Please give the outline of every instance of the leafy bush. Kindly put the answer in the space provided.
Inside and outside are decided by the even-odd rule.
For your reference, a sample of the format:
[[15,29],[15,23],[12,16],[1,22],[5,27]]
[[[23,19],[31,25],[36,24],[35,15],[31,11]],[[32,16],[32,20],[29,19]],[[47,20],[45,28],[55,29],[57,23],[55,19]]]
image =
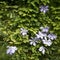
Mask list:
[[[6,1],[0,0],[0,60],[42,60],[40,59],[45,60],[60,60],[60,1],[58,0],[4,0]],[[54,41],[53,42],[53,43],[50,47],[46,46],[47,48],[46,54],[42,55],[44,54],[40,54],[42,53],[38,51],[39,47],[43,45],[41,44],[36,45],[38,46],[34,46],[30,45],[29,39],[32,37],[35,37],[35,34],[40,30],[38,29],[42,26],[46,27],[46,26],[50,27],[50,32],[55,34],[57,35],[57,39]],[[17,50],[14,54],[10,55],[6,53],[7,49],[7,46],[16,46],[17,48]],[[49,6],[49,10],[45,13],[41,12],[40,10],[40,6],[43,6],[41,5]],[[20,28],[24,28],[24,29],[28,30],[28,31],[27,35],[23,36],[22,36]]]

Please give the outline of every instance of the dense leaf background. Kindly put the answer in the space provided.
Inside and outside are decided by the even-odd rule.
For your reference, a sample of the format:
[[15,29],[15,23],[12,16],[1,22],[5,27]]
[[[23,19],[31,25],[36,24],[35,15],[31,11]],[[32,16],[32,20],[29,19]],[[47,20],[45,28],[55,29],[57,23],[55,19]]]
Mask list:
[[[60,60],[60,0],[0,0],[0,60]],[[40,27],[41,26],[49,26],[50,28],[50,32],[52,32],[57,35],[57,39],[54,41],[53,42],[52,46],[46,48],[48,49],[48,50],[45,55],[43,55],[38,51],[38,47],[41,45],[37,45],[36,47],[30,45],[29,43],[29,39],[30,37],[35,35],[39,29]],[[12,55],[7,55],[6,52],[7,48],[5,47],[9,45],[16,46],[17,46],[18,50],[11,56]],[[42,5],[48,5],[49,7],[49,11],[45,14],[41,12],[40,11],[39,7]],[[27,36],[23,37],[20,33],[20,28],[24,28],[28,30],[29,32]]]

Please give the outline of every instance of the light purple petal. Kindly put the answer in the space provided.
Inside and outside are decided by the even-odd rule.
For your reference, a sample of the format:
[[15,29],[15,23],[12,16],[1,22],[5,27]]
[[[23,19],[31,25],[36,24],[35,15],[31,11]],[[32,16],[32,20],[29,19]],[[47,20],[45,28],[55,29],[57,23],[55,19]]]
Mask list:
[[12,55],[14,52],[15,54],[16,49],[17,50],[16,46],[9,46],[6,48],[8,48],[6,53]]
[[57,38],[57,36],[53,34],[49,34],[48,37],[49,39],[53,40]]
[[46,27],[42,29],[42,32],[46,32],[46,34],[49,30],[49,27]]
[[43,52],[41,53],[44,54],[45,54],[45,47],[41,46],[39,49],[39,51]]
[[48,7],[49,6],[41,6],[40,9],[40,11],[45,13],[49,10]]

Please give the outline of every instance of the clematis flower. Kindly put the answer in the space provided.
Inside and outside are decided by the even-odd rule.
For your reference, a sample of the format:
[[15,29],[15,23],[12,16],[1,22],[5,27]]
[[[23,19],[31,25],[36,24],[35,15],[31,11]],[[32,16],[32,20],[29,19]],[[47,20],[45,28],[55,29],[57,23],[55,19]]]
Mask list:
[[41,27],[39,28],[43,31],[41,32],[46,32],[46,34],[49,30],[49,27],[44,27],[46,28],[43,27]]
[[6,53],[12,55],[14,53],[16,53],[14,52],[18,49],[17,48],[16,46],[7,46],[7,48],[8,48]]
[[48,7],[49,6],[41,6],[40,9],[40,11],[45,13],[49,10]]
[[38,43],[38,38],[37,37],[33,38],[33,37],[28,41],[30,41],[30,45],[36,46],[37,41]]
[[48,37],[49,39],[53,40],[57,38],[57,36],[53,34],[49,34]]
[[47,46],[51,46],[52,42],[50,39],[47,40],[46,36],[44,40],[42,40],[43,44],[46,44]]
[[25,35],[27,35],[28,30],[27,30],[23,28],[19,29],[21,30],[21,34],[24,36]]
[[42,38],[47,36],[48,35],[39,31],[37,35],[36,33],[37,38],[39,38],[44,39]]
[[45,54],[45,47],[41,46],[39,49],[39,51],[43,52],[41,53],[44,54]]

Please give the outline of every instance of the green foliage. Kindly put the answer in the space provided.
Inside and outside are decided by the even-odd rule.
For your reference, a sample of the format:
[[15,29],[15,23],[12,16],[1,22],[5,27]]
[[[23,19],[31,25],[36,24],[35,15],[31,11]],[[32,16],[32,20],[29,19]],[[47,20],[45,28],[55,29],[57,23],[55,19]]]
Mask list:
[[[0,1],[0,60],[42,60],[40,59],[45,60],[60,60],[60,1],[58,0],[6,0],[4,1]],[[31,46],[29,43],[29,37],[30,37],[34,36],[37,32],[39,30],[40,26],[49,26],[51,30],[49,31],[55,33],[57,36],[56,42],[55,40],[53,44],[51,47],[48,47],[48,50],[45,55],[42,55],[38,50],[39,45],[36,46],[38,47]],[[18,50],[11,56],[6,54],[6,50],[7,48],[5,47],[9,45],[13,45],[12,46],[14,45],[18,47]],[[42,5],[48,5],[49,7],[49,11],[45,14],[43,14],[43,13],[39,11],[39,6],[40,6]],[[29,33],[29,36],[27,35],[23,37],[20,33],[20,28],[24,28],[28,30],[29,31],[28,35]]]

